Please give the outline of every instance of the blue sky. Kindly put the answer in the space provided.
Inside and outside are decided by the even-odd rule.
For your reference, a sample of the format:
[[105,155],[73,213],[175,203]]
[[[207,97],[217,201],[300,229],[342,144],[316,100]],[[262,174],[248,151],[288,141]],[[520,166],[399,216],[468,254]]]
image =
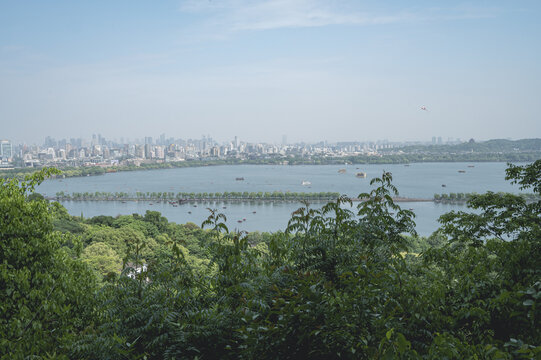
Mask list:
[[[279,142],[285,133],[290,141],[397,140],[430,140],[432,136],[470,139],[541,137],[541,80],[541,3],[537,1],[397,1],[271,0],[106,1],[0,1],[0,137],[29,143],[41,142],[44,137],[87,137],[96,132],[108,138],[138,138],[165,133],[171,137],[195,138],[207,133],[221,141],[237,135],[243,140]],[[424,104],[429,111],[419,110]]]

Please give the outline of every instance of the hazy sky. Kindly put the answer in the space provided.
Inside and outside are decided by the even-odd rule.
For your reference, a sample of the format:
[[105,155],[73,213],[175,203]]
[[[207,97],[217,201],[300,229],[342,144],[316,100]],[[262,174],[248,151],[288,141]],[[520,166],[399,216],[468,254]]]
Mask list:
[[107,138],[138,138],[166,133],[168,137],[197,138],[206,133],[221,141],[238,135],[241,140],[279,142],[285,133],[290,141],[345,140],[430,140],[432,136],[485,139],[541,137],[541,0],[440,1],[285,0],[91,1],[0,1],[0,138],[41,143],[45,136],[89,138],[95,132]]

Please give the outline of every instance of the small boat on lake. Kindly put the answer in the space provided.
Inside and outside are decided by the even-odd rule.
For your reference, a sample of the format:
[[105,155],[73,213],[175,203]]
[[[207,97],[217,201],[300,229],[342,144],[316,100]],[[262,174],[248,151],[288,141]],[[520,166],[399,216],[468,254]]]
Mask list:
[[367,176],[368,175],[364,172],[358,172],[356,175],[356,177],[361,178],[366,178]]
[[342,168],[343,169],[339,169],[338,172],[339,173],[341,174],[346,173],[346,169]]
[[463,170],[458,170],[458,173],[464,173],[467,171]]
[[244,181],[245,180],[244,177],[236,177],[236,179],[234,180],[239,181]]
[[445,187],[446,187],[446,184],[443,184],[440,186]]
[[476,167],[473,165],[468,165],[469,169],[470,168]]
[[303,180],[301,183],[302,186],[307,186],[311,185],[311,182],[309,181]]

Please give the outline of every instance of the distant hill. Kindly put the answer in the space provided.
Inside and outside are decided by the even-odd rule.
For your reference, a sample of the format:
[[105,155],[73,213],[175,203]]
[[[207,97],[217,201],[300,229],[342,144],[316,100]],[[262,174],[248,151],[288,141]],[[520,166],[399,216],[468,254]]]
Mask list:
[[496,139],[480,142],[471,141],[454,145],[424,145],[407,146],[401,149],[406,152],[417,152],[440,153],[463,153],[467,152],[486,153],[496,153],[527,152],[534,152],[541,151],[541,139],[537,138],[532,139],[511,140],[501,139]]

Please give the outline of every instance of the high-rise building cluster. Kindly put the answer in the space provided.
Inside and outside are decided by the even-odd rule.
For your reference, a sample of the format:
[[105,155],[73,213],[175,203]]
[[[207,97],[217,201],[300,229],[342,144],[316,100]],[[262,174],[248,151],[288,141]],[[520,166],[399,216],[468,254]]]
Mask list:
[[254,159],[279,156],[308,156],[313,155],[335,157],[357,155],[361,154],[370,155],[377,155],[379,150],[392,149],[396,144],[387,141],[369,142],[345,142],[330,144],[326,141],[313,144],[300,143],[294,144],[288,144],[285,134],[280,144],[256,143],[241,141],[237,135],[230,142],[218,143],[209,135],[203,136],[199,139],[183,139],[167,138],[164,133],[155,138],[148,136],[133,140],[121,138],[120,141],[106,139],[100,134],[93,134],[90,139],[74,138],[57,140],[50,136],[46,137],[42,145],[31,145],[23,144],[12,146],[10,141],[2,140],[0,149],[1,163],[3,167],[76,166],[139,165],[143,163],[195,160],[205,160],[234,158],[239,159]]

